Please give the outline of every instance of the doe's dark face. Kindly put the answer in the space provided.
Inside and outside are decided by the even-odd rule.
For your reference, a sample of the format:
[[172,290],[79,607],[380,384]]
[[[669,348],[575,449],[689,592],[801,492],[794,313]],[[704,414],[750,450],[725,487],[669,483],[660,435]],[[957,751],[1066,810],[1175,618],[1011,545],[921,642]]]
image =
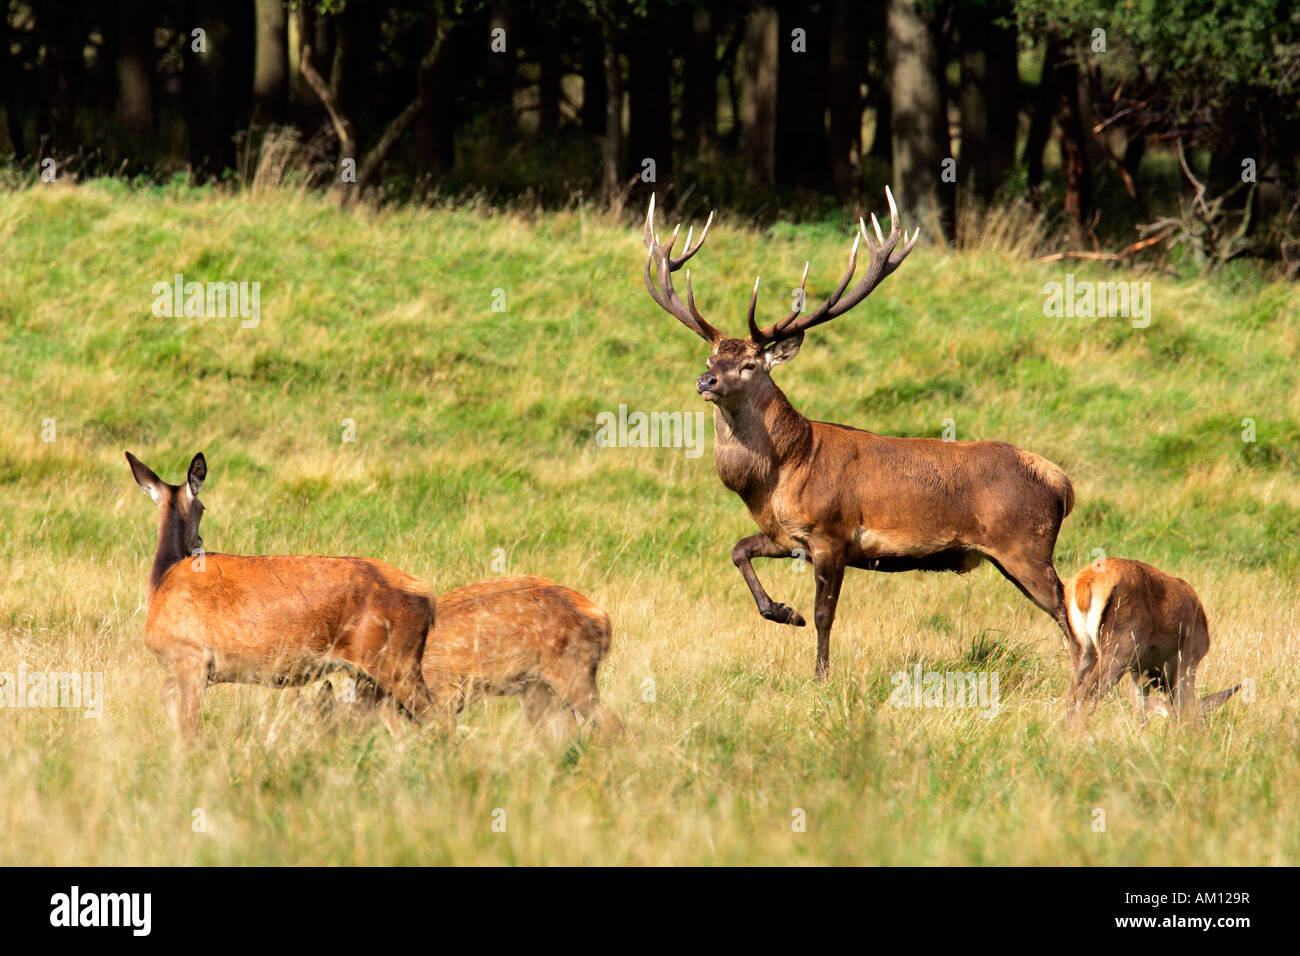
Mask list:
[[797,353],[803,338],[801,334],[776,342],[766,348],[758,345],[750,339],[721,339],[716,342],[706,363],[706,371],[697,381],[697,391],[707,401],[722,404],[732,404],[750,394],[758,387],[771,381],[769,372],[774,366],[790,360]]
[[128,451],[126,455],[135,479],[142,489],[148,493],[160,511],[162,526],[168,528],[180,527],[184,548],[191,554],[201,549],[203,543],[198,529],[205,508],[198,495],[207,474],[206,461],[201,453],[193,457],[184,484],[174,485],[163,481],[150,469]]
[[190,494],[188,484],[178,487],[174,505],[183,514],[185,546],[187,551],[192,554],[202,549],[203,542],[199,532],[200,521],[204,510],[204,506],[197,496]]

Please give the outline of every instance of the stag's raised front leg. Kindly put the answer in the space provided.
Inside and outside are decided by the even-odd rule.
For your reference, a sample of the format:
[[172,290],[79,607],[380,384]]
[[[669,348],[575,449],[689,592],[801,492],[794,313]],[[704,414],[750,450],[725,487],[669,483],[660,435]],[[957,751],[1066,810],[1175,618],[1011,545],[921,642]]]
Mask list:
[[845,563],[842,556],[838,555],[831,558],[819,559],[814,556],[814,568],[816,581],[815,624],[817,635],[817,653],[814,678],[821,681],[826,679],[829,669],[830,634],[834,619],[845,570]]
[[805,626],[805,619],[794,609],[786,605],[772,601],[759,581],[750,561],[755,557],[775,558],[792,557],[791,552],[777,544],[764,534],[758,534],[743,539],[737,543],[732,552],[733,562],[740,571],[753,596],[760,614],[767,620],[799,627]]

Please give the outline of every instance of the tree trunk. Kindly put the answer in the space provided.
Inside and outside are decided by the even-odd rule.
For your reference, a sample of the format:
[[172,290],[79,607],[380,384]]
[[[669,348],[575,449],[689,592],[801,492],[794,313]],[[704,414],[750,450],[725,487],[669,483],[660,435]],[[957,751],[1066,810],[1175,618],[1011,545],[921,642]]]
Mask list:
[[[990,110],[988,68],[988,41],[991,27],[983,10],[971,12],[961,25],[960,151],[960,178],[965,188],[981,199],[990,200],[993,190],[989,141]],[[993,110],[1001,109],[999,105],[992,105]]]
[[632,29],[637,41],[630,46],[628,57],[628,105],[629,117],[626,164],[627,176],[642,174],[645,160],[653,160],[655,183],[671,183],[673,169],[672,134],[671,66],[672,62],[665,12],[659,4],[651,4],[646,18],[635,22]]
[[933,26],[920,14],[915,0],[890,0],[887,18],[889,42],[893,184],[899,204],[917,221],[936,215],[945,238],[952,239],[953,216],[951,186],[941,181],[941,163],[950,153],[946,119],[943,112],[942,69]]
[[690,38],[687,54],[683,102],[683,121],[690,150],[697,156],[709,156],[717,146],[717,43],[712,12],[704,7],[698,7],[691,13]]
[[233,22],[227,6],[219,0],[197,0],[190,5],[188,23],[201,23],[205,34],[203,52],[195,51],[193,34],[187,33],[183,48],[182,103],[189,140],[189,157],[191,169],[201,177],[217,175],[235,166],[235,135],[244,104],[239,96],[238,76],[247,77],[238,48],[237,29],[245,24]]
[[[986,101],[989,105],[987,146],[989,154],[988,168],[991,188],[994,192],[1000,187],[1015,164],[1015,149],[1017,140],[1020,99],[1020,87],[1018,67],[1018,32],[1013,20],[1008,27],[991,25],[987,43]],[[998,12],[1010,18],[1012,12],[1011,6],[1004,6]]]
[[1077,63],[1070,59],[1062,62],[1057,74],[1061,94],[1062,118],[1060,126],[1061,155],[1065,181],[1064,211],[1070,220],[1073,241],[1081,247],[1090,237],[1093,206],[1091,165],[1088,154],[1088,134],[1085,128],[1079,98],[1079,69]]
[[437,41],[437,29],[442,28],[450,31],[435,65],[426,70],[417,69],[417,91],[421,105],[413,130],[414,148],[418,163],[426,164],[435,171],[446,172],[453,168],[455,160],[455,140],[459,119],[456,84],[459,73],[457,66],[471,42],[470,31],[464,23],[437,25],[430,23],[420,33],[420,42],[424,50],[431,49]]
[[10,4],[6,1],[0,5],[0,45],[0,84],[3,88],[3,105],[6,115],[6,127],[16,163],[21,166],[27,161],[27,153],[24,132],[24,118],[19,106],[19,66],[17,58],[11,53],[10,38],[12,31],[8,17]]
[[872,142],[867,154],[870,158],[892,166],[893,156],[891,99],[887,89],[880,89],[867,99],[874,107],[875,119]]
[[[40,42],[32,46],[39,57],[43,111],[49,117],[44,129],[58,142],[58,152],[69,152],[77,150],[77,110],[82,104],[81,99],[85,69],[84,51],[87,42],[86,9],[54,0],[39,0],[31,5],[35,20],[33,34]],[[16,92],[31,91],[32,84],[16,77]],[[146,78],[152,83],[152,73]]]
[[347,3],[335,24],[336,54],[330,77],[331,90],[355,124],[353,132],[359,144],[373,141],[378,131],[374,124],[383,122],[383,117],[375,113],[375,62],[380,39],[380,22],[377,13],[366,3]]
[[998,27],[993,19],[1012,14],[1004,5],[967,11],[960,24],[961,68],[960,116],[961,120],[961,180],[970,191],[984,201],[990,201],[1014,162],[1019,96],[1016,29]]
[[558,30],[550,24],[546,29],[539,53],[539,130],[542,134],[550,136],[556,134],[560,128],[563,67],[561,52],[561,38]]
[[501,52],[495,52],[488,46],[486,69],[486,87],[495,135],[500,143],[512,142],[516,129],[516,119],[514,109],[514,97],[516,85],[516,38],[512,30],[509,5],[503,3],[493,5],[489,20],[490,37],[496,37],[498,30],[504,31],[505,49]]
[[152,83],[155,56],[154,43],[153,5],[145,0],[118,0],[117,41],[118,53],[116,66],[117,88],[117,118],[124,131],[132,137],[152,133],[154,122]]
[[253,123],[279,124],[284,122],[288,93],[288,21],[284,0],[255,0],[256,29],[253,92]]
[[607,100],[604,58],[605,52],[602,30],[598,24],[588,24],[583,28],[581,53],[582,57],[581,71],[583,95],[581,111],[581,121],[583,132],[594,135],[603,135],[605,131],[606,107]]
[[1037,200],[1043,178],[1043,153],[1050,139],[1053,119],[1057,104],[1057,83],[1056,70],[1060,55],[1060,42],[1055,36],[1050,36],[1045,45],[1039,86],[1035,99],[1035,105],[1021,161],[1027,168],[1027,185],[1032,200]]
[[[825,121],[828,77],[827,64],[828,60],[826,18],[821,13],[802,11],[798,13],[783,13],[779,19],[776,154],[776,174],[778,181],[793,185],[822,188],[830,181],[830,168]],[[805,31],[796,36],[795,30]]]
[[617,42],[617,26],[611,14],[607,11],[602,18],[603,55],[603,69],[605,80],[606,117],[602,151],[602,200],[608,207],[617,208],[621,203],[622,195],[620,178],[623,137],[622,102],[623,98],[621,70]]
[[828,149],[832,176],[839,196],[850,198],[857,196],[858,172],[854,166],[861,154],[862,99],[861,95],[862,63],[857,7],[853,0],[836,0],[833,9],[829,43],[829,61],[828,94],[829,116]]
[[740,54],[743,79],[740,110],[742,150],[747,182],[751,185],[769,187],[775,183],[775,161],[779,16],[775,9],[768,6],[760,6],[751,13],[746,23]]

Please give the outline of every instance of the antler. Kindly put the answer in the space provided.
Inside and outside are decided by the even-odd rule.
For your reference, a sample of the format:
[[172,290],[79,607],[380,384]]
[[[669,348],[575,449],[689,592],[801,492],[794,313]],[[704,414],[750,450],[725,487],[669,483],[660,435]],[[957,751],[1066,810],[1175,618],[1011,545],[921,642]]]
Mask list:
[[[864,220],[859,219],[859,228],[850,251],[848,267],[836,290],[820,307],[811,313],[803,312],[797,307],[781,320],[765,329],[759,329],[754,320],[759,285],[756,280],[749,311],[750,339],[760,346],[797,335],[812,327],[843,315],[861,302],[890,274],[897,268],[914,247],[919,237],[919,226],[910,239],[901,230],[899,213],[892,192],[885,187],[891,215],[891,228],[888,237],[883,236],[875,216],[871,216],[876,238],[874,243],[867,233]],[[865,242],[870,254],[870,265],[861,280],[844,296],[856,268],[859,241]],[[806,263],[800,288],[800,306],[806,282],[808,267]],[[900,237],[904,245],[898,247]]]
[[[689,269],[686,274],[686,303],[682,301],[672,286],[671,273],[680,269],[704,244],[713,216],[711,212],[698,242],[691,246],[692,230],[688,230],[685,253],[674,259],[671,254],[680,228],[680,223],[674,230],[666,247],[661,246],[654,232],[653,220],[655,200],[652,194],[646,219],[644,242],[648,250],[644,273],[646,289],[659,306],[674,316],[688,328],[712,344],[724,337],[701,316],[695,305]],[[655,285],[651,269],[652,263],[657,265],[659,289]]]

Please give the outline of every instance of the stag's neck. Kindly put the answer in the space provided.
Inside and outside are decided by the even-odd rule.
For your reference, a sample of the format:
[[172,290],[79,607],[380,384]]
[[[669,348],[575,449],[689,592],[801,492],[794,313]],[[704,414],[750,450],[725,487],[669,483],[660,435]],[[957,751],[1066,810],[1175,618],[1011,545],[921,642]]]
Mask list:
[[806,457],[812,442],[812,425],[793,406],[774,383],[770,383],[746,401],[735,406],[715,405],[715,463],[723,483],[742,496],[756,487],[769,485],[783,464]]
[[159,523],[158,543],[148,582],[148,594],[152,598],[166,572],[175,564],[187,556],[184,540],[183,527],[168,510],[164,509],[160,514]]

